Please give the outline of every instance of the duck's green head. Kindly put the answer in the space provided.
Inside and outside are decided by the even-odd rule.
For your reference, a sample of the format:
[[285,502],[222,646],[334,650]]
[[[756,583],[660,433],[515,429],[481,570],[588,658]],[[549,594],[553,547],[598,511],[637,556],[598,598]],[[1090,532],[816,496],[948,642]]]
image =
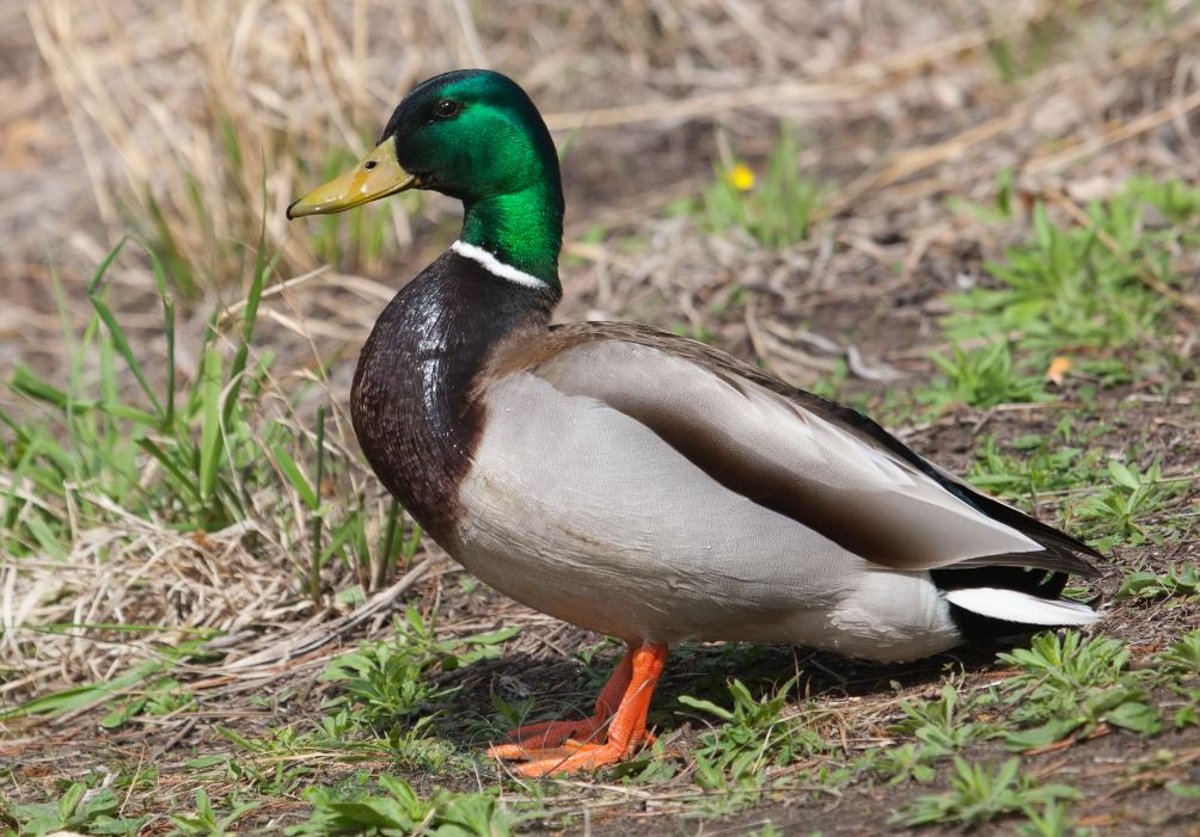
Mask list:
[[396,108],[378,144],[351,170],[290,205],[287,217],[338,212],[412,188],[432,189],[462,200],[465,211],[462,241],[485,250],[502,263],[557,287],[557,262],[562,236],[563,203],[557,155],[547,127],[528,95],[513,80],[490,70],[460,70],[436,76],[418,85]]

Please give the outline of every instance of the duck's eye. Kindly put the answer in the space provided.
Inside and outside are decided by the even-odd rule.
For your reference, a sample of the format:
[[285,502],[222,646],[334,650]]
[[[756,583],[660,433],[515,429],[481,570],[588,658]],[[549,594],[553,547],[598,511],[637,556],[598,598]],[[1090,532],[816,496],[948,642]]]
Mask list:
[[364,163],[364,169],[369,171],[374,169],[378,165],[377,161],[373,160],[369,160]]
[[458,114],[461,109],[461,104],[456,101],[448,99],[438,100],[434,107],[434,114],[437,118],[444,119],[448,119]]

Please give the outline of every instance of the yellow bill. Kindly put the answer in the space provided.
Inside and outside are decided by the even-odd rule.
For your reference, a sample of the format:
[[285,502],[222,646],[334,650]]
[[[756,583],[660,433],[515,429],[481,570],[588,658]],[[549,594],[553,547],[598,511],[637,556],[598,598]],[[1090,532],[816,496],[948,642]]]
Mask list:
[[337,213],[417,186],[416,177],[405,171],[398,163],[393,140],[389,137],[372,150],[351,170],[326,183],[290,205],[286,214],[289,219],[310,215]]

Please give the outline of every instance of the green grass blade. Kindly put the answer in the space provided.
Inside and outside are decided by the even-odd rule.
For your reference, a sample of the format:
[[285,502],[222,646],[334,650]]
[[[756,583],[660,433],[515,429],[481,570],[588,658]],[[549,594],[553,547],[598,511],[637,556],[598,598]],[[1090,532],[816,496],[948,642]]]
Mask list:
[[153,406],[158,420],[163,414],[163,408],[145,376],[141,366],[134,354],[123,329],[117,321],[108,305],[98,294],[89,293],[88,298],[93,308],[107,329],[113,345],[124,361],[142,390]]
[[152,440],[143,438],[137,441],[138,446],[156,460],[159,464],[174,480],[174,488],[190,493],[193,499],[198,501],[202,498],[198,480],[183,469],[168,452]]
[[230,370],[230,380],[234,383],[224,406],[224,419],[227,424],[230,420],[240,392],[242,375],[246,367],[250,343],[252,339],[258,310],[269,265],[265,254],[266,244],[266,198],[264,185],[264,209],[258,242],[256,247],[254,269],[243,312],[241,339]]
[[86,287],[86,293],[89,295],[95,293],[103,281],[110,267],[123,249],[128,240],[128,235],[121,238],[105,256],[101,261],[94,272]]
[[168,377],[166,389],[166,407],[162,414],[162,426],[164,429],[174,424],[177,375],[175,358],[176,354],[175,313],[174,302],[165,268],[161,260],[152,248],[145,247],[150,259],[152,271],[163,308],[164,335],[166,342],[166,369]]
[[[215,346],[209,345],[204,352],[201,375],[201,438],[199,452],[199,492],[201,501],[206,504],[210,503],[215,489],[218,473],[223,456],[223,445],[221,395],[222,384],[221,369],[222,362],[220,353]],[[228,396],[232,401],[232,393]]]
[[322,515],[319,510],[319,500],[320,488],[323,477],[323,464],[325,421],[325,408],[322,404],[318,407],[317,416],[316,440],[317,448],[316,479],[316,493],[314,497],[312,521],[312,538],[309,589],[313,601],[319,603],[321,594],[320,583],[321,550],[320,545],[322,530]]
[[272,453],[278,465],[283,472],[289,483],[309,509],[315,511],[318,507],[319,503],[316,491],[297,463],[281,444],[276,443],[271,446]]

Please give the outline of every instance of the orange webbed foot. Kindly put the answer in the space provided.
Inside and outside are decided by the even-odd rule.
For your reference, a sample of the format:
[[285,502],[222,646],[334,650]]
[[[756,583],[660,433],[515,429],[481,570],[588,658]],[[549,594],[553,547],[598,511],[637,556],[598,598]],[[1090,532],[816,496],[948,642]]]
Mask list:
[[[526,763],[515,767],[515,771],[529,778],[599,768],[627,759],[640,745],[654,738],[645,727],[651,697],[666,660],[668,648],[663,644],[646,643],[630,648],[602,691],[593,717],[576,721],[549,721],[522,727],[509,736],[511,743],[493,745],[488,754],[506,760],[526,759]],[[609,727],[604,741],[597,740],[604,732],[605,723]]]
[[574,746],[567,746],[553,750],[530,751],[527,757],[533,759],[513,767],[516,773],[529,778],[540,778],[556,773],[570,773],[582,770],[592,770],[618,763],[630,755],[626,748],[610,742],[602,744],[576,742]]
[[586,742],[596,740],[607,721],[607,717],[602,719],[594,717],[574,721],[548,721],[524,726],[510,733],[506,743],[492,745],[488,751],[488,756],[508,760],[516,760],[528,758],[528,753],[544,750],[552,750],[570,742]]

